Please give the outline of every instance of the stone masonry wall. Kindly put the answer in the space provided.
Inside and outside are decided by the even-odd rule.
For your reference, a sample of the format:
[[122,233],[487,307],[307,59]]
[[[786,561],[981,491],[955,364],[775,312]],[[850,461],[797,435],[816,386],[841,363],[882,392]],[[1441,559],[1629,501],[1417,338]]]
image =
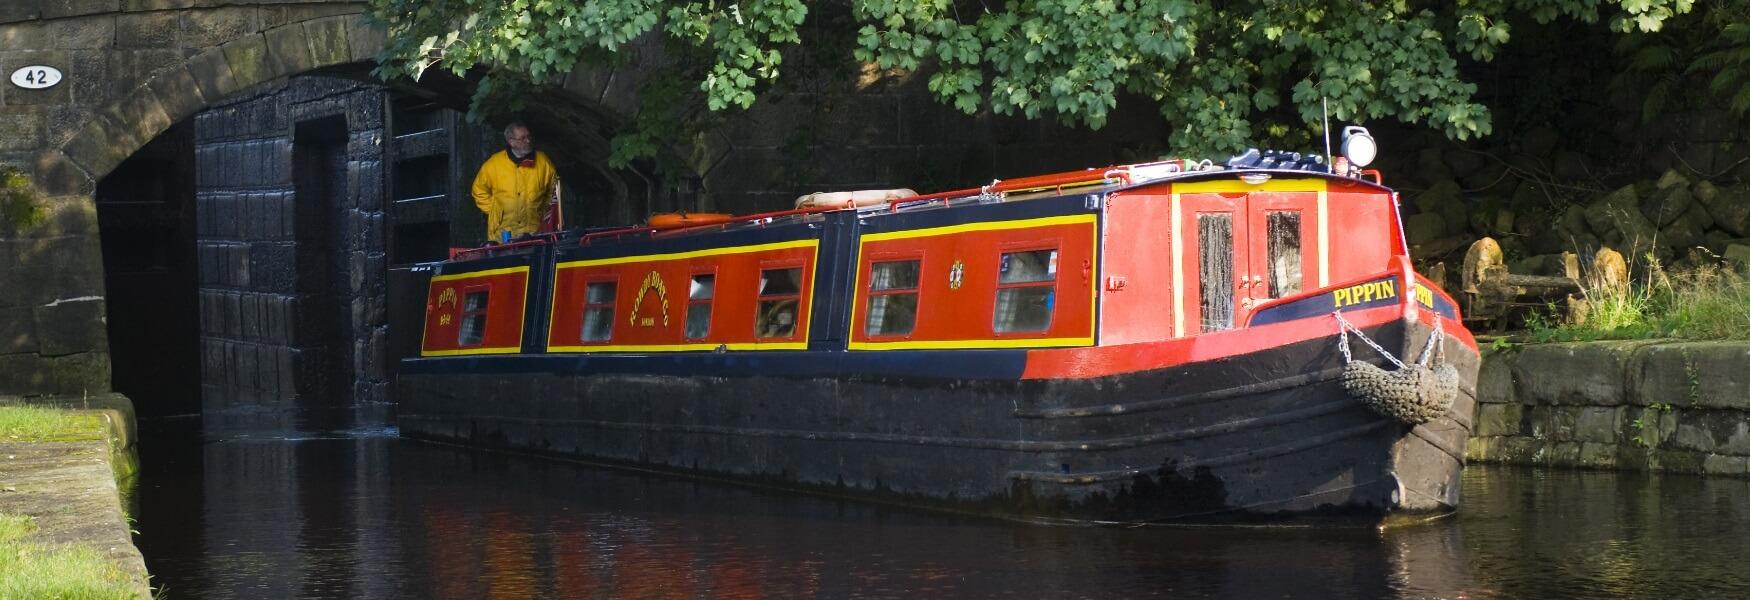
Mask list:
[[96,182],[141,146],[178,121],[237,92],[276,77],[320,66],[366,59],[381,47],[381,36],[347,15],[362,11],[362,2],[291,0],[0,0],[0,77],[26,65],[53,65],[67,77],[60,85],[44,90],[25,90],[0,81],[0,164],[21,167],[32,175],[49,218],[26,231],[0,225],[0,394],[71,394],[107,392],[110,387],[110,360],[105,321],[105,294],[97,217],[92,195]]
[[[202,322],[203,409],[208,413],[238,408],[265,410],[384,401],[386,395],[385,350],[382,140],[383,91],[346,80],[306,77],[262,89],[259,94],[203,112],[196,119],[199,282]],[[300,197],[293,177],[298,125],[332,117],[344,118],[345,131],[332,143],[344,146],[344,169],[318,174],[338,181],[332,197]]]
[[1530,345],[1486,356],[1479,379],[1477,424],[1467,447],[1467,458],[1480,462],[1699,473],[1750,477],[1750,378],[1750,342],[1615,341]]

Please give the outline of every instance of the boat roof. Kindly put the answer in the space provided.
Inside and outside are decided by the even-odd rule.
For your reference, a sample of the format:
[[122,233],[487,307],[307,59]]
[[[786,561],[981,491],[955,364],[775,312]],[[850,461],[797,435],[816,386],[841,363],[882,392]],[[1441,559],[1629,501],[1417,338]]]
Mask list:
[[[638,226],[574,233],[581,244],[688,235],[820,220],[827,213],[852,211],[869,216],[945,209],[974,204],[986,204],[1056,198],[1088,194],[1108,194],[1170,184],[1229,179],[1263,175],[1273,178],[1319,179],[1370,188],[1387,193],[1395,193],[1380,183],[1377,171],[1359,171],[1359,176],[1339,175],[1315,159],[1301,160],[1286,162],[1294,168],[1237,166],[1167,161],[1112,166],[994,181],[984,186],[931,193],[868,206],[800,209],[739,216],[727,222],[662,231]],[[572,236],[554,236],[554,242]],[[1264,153],[1266,157],[1286,154]]]

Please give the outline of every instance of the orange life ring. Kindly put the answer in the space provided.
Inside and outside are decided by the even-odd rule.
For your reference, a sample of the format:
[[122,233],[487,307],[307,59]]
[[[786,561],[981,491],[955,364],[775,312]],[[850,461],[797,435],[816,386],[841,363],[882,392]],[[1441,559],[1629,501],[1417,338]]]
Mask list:
[[730,221],[735,217],[731,215],[722,213],[657,213],[649,217],[647,224],[652,228],[659,230],[664,230],[723,223]]

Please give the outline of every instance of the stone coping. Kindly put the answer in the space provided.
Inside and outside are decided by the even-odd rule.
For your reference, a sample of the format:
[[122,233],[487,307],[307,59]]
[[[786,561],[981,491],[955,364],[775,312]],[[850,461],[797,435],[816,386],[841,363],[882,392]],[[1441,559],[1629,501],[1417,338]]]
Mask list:
[[0,405],[73,406],[88,400],[106,407],[90,409],[105,415],[111,422],[112,439],[120,432],[127,432],[120,439],[73,442],[0,442],[0,511],[31,516],[38,529],[32,540],[44,544],[76,544],[92,548],[109,558],[133,579],[137,598],[151,598],[147,572],[141,553],[133,544],[117,484],[112,452],[131,445],[133,426],[131,402],[119,395],[110,394],[90,399],[58,397],[30,398],[0,397]]

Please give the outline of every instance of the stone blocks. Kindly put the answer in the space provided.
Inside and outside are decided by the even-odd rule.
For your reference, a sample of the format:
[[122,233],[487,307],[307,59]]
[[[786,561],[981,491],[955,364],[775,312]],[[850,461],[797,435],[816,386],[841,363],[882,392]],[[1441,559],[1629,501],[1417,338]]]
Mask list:
[[182,43],[184,47],[201,48],[218,46],[260,30],[258,12],[252,8],[234,7],[207,8],[199,8],[178,12],[181,19]]
[[1467,457],[1476,461],[1578,467],[1673,471],[1717,475],[1750,476],[1750,384],[1742,379],[1750,369],[1750,343],[1638,341],[1533,345],[1511,352],[1486,355],[1481,371],[1475,431],[1467,446]]
[[368,22],[363,16],[359,15],[345,18],[348,46],[352,61],[357,62],[373,61],[386,44],[386,32]]
[[1624,385],[1627,364],[1635,349],[1649,342],[1597,342],[1589,343],[1528,345],[1512,359],[1512,374],[1518,400],[1530,404],[1583,404],[1616,405],[1626,402]]
[[1750,380],[1744,376],[1750,372],[1750,345],[1735,343],[1682,343],[1651,346],[1638,355],[1628,381],[1631,397],[1643,403],[1741,410],[1750,410]]
[[210,102],[230,95],[242,89],[233,74],[222,49],[214,48],[201,53],[188,60],[188,68],[206,99]]
[[222,49],[234,81],[239,89],[246,89],[267,81],[280,74],[275,68],[275,64],[270,60],[269,47],[261,34],[253,34],[224,44]]
[[118,49],[172,48],[178,47],[178,33],[180,29],[180,15],[172,12],[147,12],[143,13],[125,14],[116,15],[114,23],[114,46]]
[[341,17],[331,17],[306,22],[302,24],[304,31],[310,59],[313,66],[328,66],[346,63],[354,60],[347,36],[348,28],[348,19]]
[[266,30],[262,35],[268,50],[269,72],[274,76],[304,72],[312,69],[316,63],[311,56],[311,52],[305,29],[301,24],[290,24]]
[[104,303],[101,297],[83,297],[60,300],[32,308],[32,316],[39,341],[38,353],[46,357],[61,356],[107,350],[107,334]]

